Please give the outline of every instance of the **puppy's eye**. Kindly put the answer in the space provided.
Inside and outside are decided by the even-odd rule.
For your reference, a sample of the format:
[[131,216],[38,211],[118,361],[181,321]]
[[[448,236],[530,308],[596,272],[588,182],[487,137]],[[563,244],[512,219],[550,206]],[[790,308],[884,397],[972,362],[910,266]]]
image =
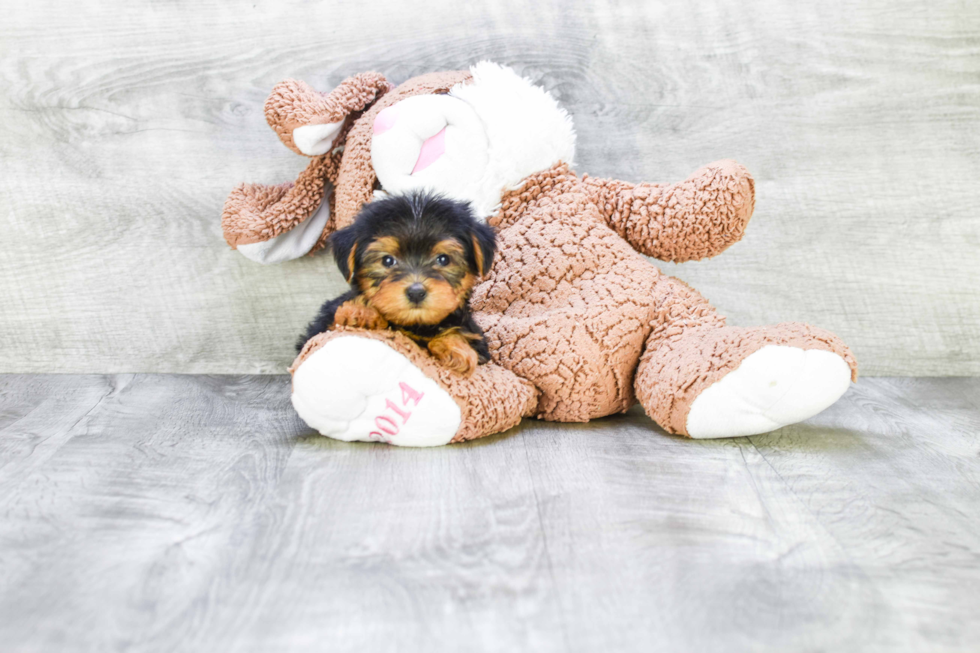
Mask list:
[[450,264],[451,260],[449,256],[445,254],[440,254],[435,258],[436,263],[441,266],[446,266]]
[[381,262],[384,267],[389,268],[394,266],[396,262],[395,258],[389,255],[387,255],[382,258]]

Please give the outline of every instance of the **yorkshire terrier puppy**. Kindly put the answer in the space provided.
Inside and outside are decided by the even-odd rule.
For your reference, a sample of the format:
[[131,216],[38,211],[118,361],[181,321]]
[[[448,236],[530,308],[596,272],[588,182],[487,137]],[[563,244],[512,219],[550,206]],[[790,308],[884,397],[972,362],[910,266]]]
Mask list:
[[376,200],[366,204],[351,226],[335,232],[329,239],[339,269],[351,286],[351,290],[324,304],[297,344],[298,350],[312,337],[335,326],[346,326],[373,329],[395,328],[428,350],[445,366],[465,376],[472,374],[478,364],[489,361],[489,350],[482,331],[472,318],[469,307],[469,297],[477,278],[489,272],[496,248],[495,234],[487,225],[475,219],[468,204],[425,193],[415,193]]

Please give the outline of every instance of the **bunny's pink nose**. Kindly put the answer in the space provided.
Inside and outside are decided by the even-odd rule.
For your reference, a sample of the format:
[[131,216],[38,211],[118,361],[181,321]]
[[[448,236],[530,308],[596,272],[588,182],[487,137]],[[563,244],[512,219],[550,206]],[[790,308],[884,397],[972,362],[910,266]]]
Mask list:
[[373,126],[373,130],[374,134],[380,134],[385,132],[393,126],[397,120],[397,114],[396,105],[393,105],[382,110],[376,117]]

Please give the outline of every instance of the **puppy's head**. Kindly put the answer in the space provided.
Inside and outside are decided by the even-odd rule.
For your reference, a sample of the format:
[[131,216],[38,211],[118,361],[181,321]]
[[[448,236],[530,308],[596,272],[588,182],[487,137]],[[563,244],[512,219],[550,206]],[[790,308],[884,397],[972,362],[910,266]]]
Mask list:
[[477,278],[489,272],[496,247],[493,230],[474,218],[468,204],[425,193],[414,193],[374,201],[366,204],[352,225],[335,233],[330,241],[338,267],[355,291],[360,293],[391,323],[405,326],[437,324],[466,303]]

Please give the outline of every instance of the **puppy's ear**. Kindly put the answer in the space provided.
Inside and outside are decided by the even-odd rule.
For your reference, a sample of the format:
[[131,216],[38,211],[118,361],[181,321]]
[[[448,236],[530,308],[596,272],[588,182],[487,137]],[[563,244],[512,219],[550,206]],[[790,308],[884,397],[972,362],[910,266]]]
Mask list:
[[490,272],[496,250],[496,239],[493,231],[487,224],[480,222],[474,222],[471,237],[473,245],[473,255],[475,268],[480,276],[484,276]]
[[336,232],[330,236],[329,241],[338,268],[348,283],[352,280],[355,270],[355,264],[357,249],[357,234],[353,227],[347,227]]

